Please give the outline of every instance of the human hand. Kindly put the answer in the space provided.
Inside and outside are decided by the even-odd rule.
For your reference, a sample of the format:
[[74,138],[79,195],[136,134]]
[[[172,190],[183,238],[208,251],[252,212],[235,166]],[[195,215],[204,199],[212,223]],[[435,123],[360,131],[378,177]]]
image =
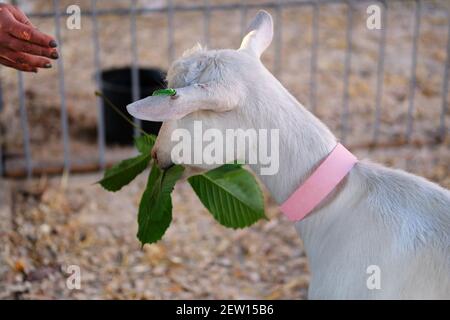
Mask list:
[[32,72],[37,72],[38,68],[51,68],[51,61],[45,57],[56,59],[58,58],[58,53],[56,49],[57,44],[54,38],[39,31],[29,20],[24,13],[14,6],[9,4],[0,3],[0,64],[23,71]]

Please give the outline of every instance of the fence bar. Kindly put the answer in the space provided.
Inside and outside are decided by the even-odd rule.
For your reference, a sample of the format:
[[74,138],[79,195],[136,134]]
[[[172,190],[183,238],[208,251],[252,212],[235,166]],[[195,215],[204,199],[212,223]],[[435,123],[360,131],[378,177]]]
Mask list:
[[[59,175],[63,173],[61,161],[33,161],[33,176],[38,177],[42,175]],[[83,159],[75,159],[71,164],[71,173],[87,173],[97,171],[99,170],[98,162],[97,160],[91,161]],[[4,176],[8,178],[21,178],[26,177],[26,171],[22,165],[16,165],[12,166],[8,166],[8,170],[5,171]],[[404,141],[394,140],[380,142],[377,147],[384,149],[393,148],[397,149],[402,146],[405,146]],[[348,146],[351,150],[366,150],[373,147],[372,143],[355,143]],[[420,148],[427,146],[429,146],[429,142],[421,140],[413,140],[412,142],[415,147]],[[106,159],[106,167],[110,167],[117,163],[121,158]]]
[[[132,98],[134,102],[140,99],[140,82],[138,66],[138,58],[136,28],[136,0],[131,0],[130,15],[131,38],[132,62],[131,76],[132,80]],[[140,129],[141,125],[141,120],[133,117],[134,122]],[[140,135],[140,131],[136,128],[134,128],[134,136],[136,137]]]
[[381,1],[382,7],[382,22],[378,53],[377,72],[376,92],[375,103],[375,115],[374,122],[373,143],[377,143],[379,136],[381,116],[381,105],[383,92],[384,78],[384,64],[385,54],[387,27],[387,20],[388,8],[387,4],[385,0]]
[[284,0],[277,0],[277,5],[275,8],[275,46],[274,69],[274,75],[278,77],[279,79],[281,76],[281,66],[282,44],[282,19],[281,2]]
[[[101,91],[102,85],[101,72],[100,53],[100,49],[98,31],[98,26],[96,6],[96,0],[92,0],[91,4],[92,8],[92,16],[93,34],[92,32],[94,51],[94,58],[95,78],[97,89]],[[104,108],[103,99],[99,97],[96,97],[97,109],[98,109],[97,122],[97,134],[99,153],[99,166],[102,171],[105,167],[105,139],[104,116]]]
[[27,113],[25,104],[24,83],[22,71],[18,71],[18,77],[19,109],[21,121],[21,125],[23,136],[23,144],[25,156],[26,174],[27,178],[31,178],[32,174],[32,164],[30,144],[30,140]]
[[421,0],[415,0],[416,5],[415,6],[414,32],[413,37],[412,60],[411,67],[411,74],[409,90],[409,100],[407,118],[407,126],[405,136],[406,142],[410,141],[413,129],[415,93],[417,81],[416,71],[417,65],[417,61],[418,41],[420,29],[421,15]]
[[317,112],[316,111],[316,102],[317,86],[316,88],[317,80],[317,64],[318,56],[319,34],[319,26],[318,24],[319,20],[320,8],[319,4],[319,0],[314,3],[313,7],[312,28],[312,42],[311,51],[310,74],[310,82],[309,87],[310,85],[309,99],[310,107],[313,113]]
[[447,130],[445,120],[446,115],[448,108],[448,98],[449,80],[450,58],[450,7],[447,11],[448,28],[447,39],[447,45],[446,60],[444,74],[443,82],[442,97],[442,109],[440,117],[440,138],[442,142],[446,138]]
[[203,12],[203,23],[204,21],[203,28],[204,43],[207,47],[209,46],[210,34],[210,19],[211,13],[209,0],[204,0],[204,5],[206,8]]
[[[112,15],[125,16],[129,15],[129,9],[116,8],[114,9],[102,9],[97,11],[97,16]],[[199,11],[203,11],[207,8],[203,5],[172,5],[174,11],[177,12]],[[220,11],[239,10],[242,4],[236,3],[230,4],[222,4],[210,5],[210,11]],[[169,5],[157,8],[151,7],[145,7],[139,8],[136,12],[137,14],[156,13],[163,13],[168,11]],[[315,4],[316,0],[311,0],[297,1],[287,0],[283,2],[283,7],[310,6]],[[277,2],[271,1],[256,3],[250,3],[246,5],[250,9],[271,8],[275,8],[278,6]],[[44,12],[42,13],[31,13],[27,15],[32,18],[42,18],[51,17],[52,13]],[[342,4],[343,0],[319,0],[323,4]],[[87,10],[80,13],[87,16],[92,15],[91,10]],[[389,0],[393,2],[409,2],[412,0]],[[370,3],[374,0],[360,0],[359,3]],[[68,15],[66,12],[64,15]],[[171,0],[166,1],[171,2]]]
[[173,0],[167,0],[167,9],[168,29],[168,57],[169,67],[172,62],[175,56],[174,39],[174,28],[173,24],[174,16],[174,11]]
[[348,121],[349,113],[348,109],[349,97],[349,81],[351,69],[352,42],[352,36],[353,18],[351,1],[347,1],[347,15],[346,38],[346,43],[344,75],[343,96],[343,101],[341,119],[341,141],[345,144],[346,140],[348,128]]
[[[2,130],[1,123],[0,124],[0,177],[4,176],[3,175],[4,170],[3,165],[3,155],[4,139],[4,135]],[[0,78],[0,115],[1,115],[3,108],[3,98],[2,83]]]
[[61,119],[63,140],[64,158],[64,169],[67,173],[70,169],[70,151],[68,126],[67,113],[65,91],[65,86],[64,67],[62,49],[62,41],[60,29],[60,20],[59,1],[57,0],[53,0],[54,12],[54,20],[56,37],[58,42],[60,56],[58,60],[58,72],[59,90],[61,106]]
[[240,5],[240,15],[241,19],[240,23],[241,31],[241,40],[245,35],[246,30],[247,32],[247,24],[248,26],[247,18],[248,8],[246,2],[246,0],[241,0]]

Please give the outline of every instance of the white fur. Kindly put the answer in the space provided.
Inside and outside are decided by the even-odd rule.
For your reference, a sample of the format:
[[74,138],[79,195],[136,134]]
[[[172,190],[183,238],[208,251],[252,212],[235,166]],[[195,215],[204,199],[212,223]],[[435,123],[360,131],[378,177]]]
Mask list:
[[[346,178],[324,202],[302,221],[294,224],[301,236],[309,259],[312,276],[309,291],[309,298],[330,299],[416,299],[427,298],[450,299],[450,192],[427,180],[399,170],[390,169],[362,160],[352,170]],[[173,144],[170,140],[171,132],[176,128],[192,129],[193,120],[202,120],[204,125],[224,131],[228,128],[278,128],[280,132],[280,169],[277,175],[260,177],[278,203],[284,202],[336,145],[336,138],[322,122],[304,108],[273,76],[261,63],[259,56],[269,44],[273,34],[272,19],[268,13],[260,10],[239,50],[207,50],[197,46],[174,63],[168,74],[169,87],[181,88],[178,99],[148,98],[138,108],[135,103],[128,107],[130,113],[139,118],[152,120],[152,112],[165,112],[165,120],[153,151],[157,156],[159,166],[164,167],[171,165],[170,152]],[[381,290],[369,290],[366,285],[367,275],[366,270],[369,265],[378,265],[381,270]],[[191,105],[181,118],[179,111],[187,100]],[[173,111],[150,111],[158,108],[168,109]],[[260,172],[258,165],[253,165],[254,172]]]

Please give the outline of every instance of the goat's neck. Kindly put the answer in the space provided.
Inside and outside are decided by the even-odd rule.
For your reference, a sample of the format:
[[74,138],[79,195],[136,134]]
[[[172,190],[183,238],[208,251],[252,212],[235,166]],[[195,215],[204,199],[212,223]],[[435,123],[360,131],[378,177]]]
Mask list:
[[[261,175],[260,179],[270,191],[275,201],[279,204],[283,203],[310,175],[322,160],[330,153],[337,143],[336,138],[324,124],[300,104],[282,85],[277,82],[277,86],[272,88],[269,99],[258,99],[260,104],[268,104],[259,106],[262,110],[260,118],[264,116],[263,125],[269,128],[279,128],[280,150],[280,163],[279,172],[274,175]],[[339,218],[330,209],[313,212],[311,217],[304,219],[295,225],[300,232],[306,249],[311,258],[314,254],[315,243],[322,241],[318,237],[326,227],[333,223],[333,219]],[[258,175],[261,169],[257,164],[251,167]]]
[[[270,191],[274,199],[280,204],[286,200],[300,185],[311,173],[316,167],[332,150],[336,144],[336,138],[324,124],[302,106],[281,84],[277,82],[277,87],[273,88],[270,93],[270,97],[259,99],[259,116],[262,123],[262,127],[279,129],[279,158],[280,165],[278,173],[274,175],[260,175],[262,181]],[[259,164],[251,166],[256,173],[261,173]]]

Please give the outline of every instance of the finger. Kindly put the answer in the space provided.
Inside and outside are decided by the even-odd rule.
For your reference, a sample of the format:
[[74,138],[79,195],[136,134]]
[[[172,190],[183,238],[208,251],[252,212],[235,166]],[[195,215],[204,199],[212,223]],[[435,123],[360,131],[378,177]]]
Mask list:
[[33,72],[37,73],[37,68],[27,65],[22,64],[14,63],[1,57],[0,58],[0,64],[4,65],[5,66],[13,68],[17,70],[28,72]]
[[36,28],[31,22],[25,14],[18,8],[14,6],[11,6],[11,12],[16,19],[20,22],[27,25],[32,26],[30,27]]
[[27,25],[17,22],[14,27],[9,29],[9,33],[13,36],[19,39],[27,41],[46,47],[51,47],[53,48],[57,46],[56,41],[52,37],[48,35],[43,33],[36,29]]
[[18,64],[23,64],[28,65],[32,67],[47,68],[51,68],[51,61],[46,58],[35,56],[28,54],[20,52],[5,50],[1,55],[2,58],[10,61],[11,62]]
[[11,37],[3,41],[3,46],[15,51],[27,53],[33,55],[47,57],[53,59],[58,59],[58,52],[54,49],[49,48],[40,46],[35,44],[20,40],[13,37]]

